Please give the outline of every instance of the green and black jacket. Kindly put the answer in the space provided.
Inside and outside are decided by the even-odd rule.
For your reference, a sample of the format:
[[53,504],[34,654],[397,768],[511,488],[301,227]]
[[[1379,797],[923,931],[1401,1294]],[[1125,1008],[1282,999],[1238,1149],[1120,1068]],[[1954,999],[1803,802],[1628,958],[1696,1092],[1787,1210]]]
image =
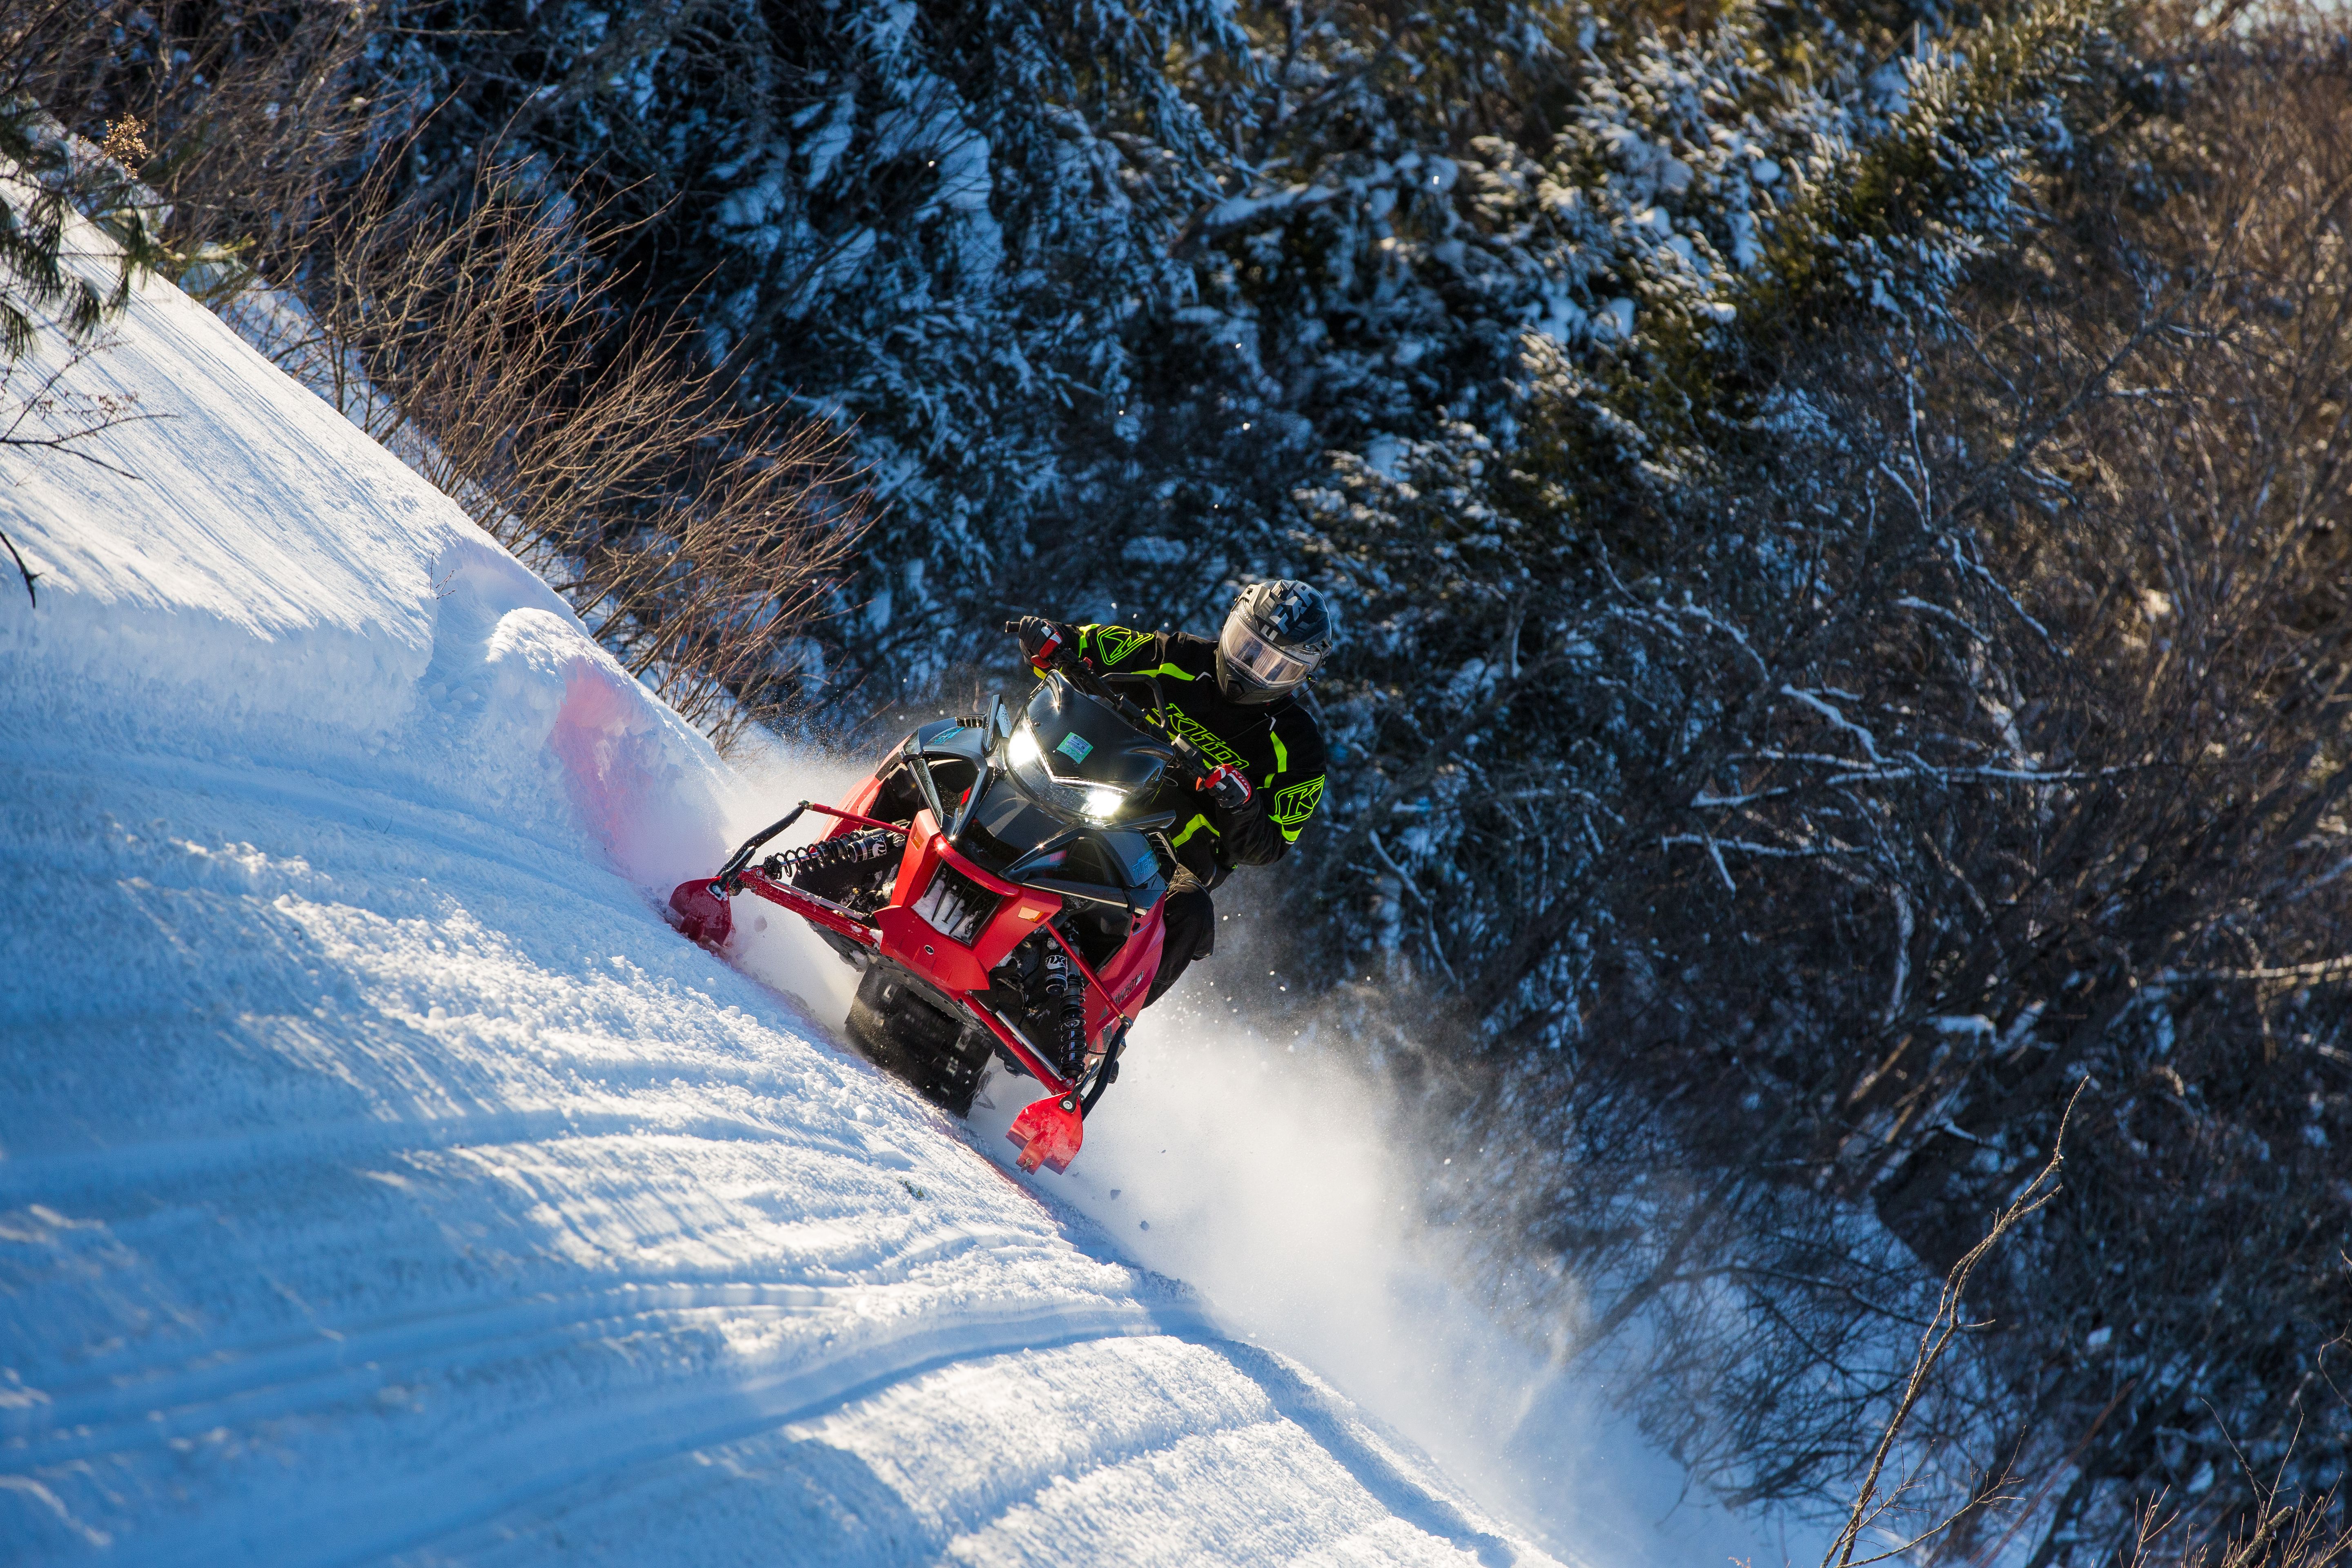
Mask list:
[[1291,697],[1255,707],[1227,701],[1216,681],[1214,640],[1181,633],[1150,633],[1109,624],[1079,626],[1076,650],[1104,674],[1149,675],[1158,679],[1166,712],[1176,730],[1211,759],[1243,771],[1256,792],[1251,804],[1236,814],[1223,811],[1188,784],[1171,780],[1154,805],[1181,814],[1168,835],[1181,861],[1212,887],[1234,866],[1271,864],[1283,857],[1318,806],[1325,786],[1327,748],[1312,715]]

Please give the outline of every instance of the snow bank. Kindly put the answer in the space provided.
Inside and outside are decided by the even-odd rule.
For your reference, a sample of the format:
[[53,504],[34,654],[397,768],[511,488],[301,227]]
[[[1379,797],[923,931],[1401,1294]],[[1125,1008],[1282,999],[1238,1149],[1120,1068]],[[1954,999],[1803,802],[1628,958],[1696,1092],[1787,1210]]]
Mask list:
[[823,1038],[788,1003],[671,935],[655,891],[710,861],[743,800],[718,758],[588,640],[562,604],[442,499],[169,288],[145,290],[111,348],[67,373],[78,395],[136,396],[147,418],[70,453],[0,449],[0,523],[41,575],[38,608],[0,588],[0,1557],[11,1562],[268,1563],[1540,1563],[1297,1364],[1222,1335],[1187,1289],[1127,1262],[1087,1218],[982,1157],[951,1123]]

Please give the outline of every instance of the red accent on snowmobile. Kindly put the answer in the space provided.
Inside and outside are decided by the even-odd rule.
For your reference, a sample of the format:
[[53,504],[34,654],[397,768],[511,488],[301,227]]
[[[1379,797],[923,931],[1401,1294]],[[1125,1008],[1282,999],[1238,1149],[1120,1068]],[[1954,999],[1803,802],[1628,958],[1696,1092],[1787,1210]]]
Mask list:
[[[950,847],[928,809],[917,812],[889,904],[876,914],[882,954],[908,965],[953,994],[988,988],[990,972],[1040,924],[1049,922],[1063,906],[1055,893],[1022,888],[986,870]],[[940,932],[914,910],[944,865],[1003,900],[969,947]]]
[[1025,1108],[1008,1131],[1008,1140],[1022,1147],[1015,1162],[1024,1172],[1034,1173],[1042,1164],[1058,1173],[1065,1173],[1081,1146],[1084,1127],[1075,1094],[1038,1100]]
[[[804,808],[839,820],[840,826],[829,830],[827,837],[837,837],[856,827],[875,828],[904,837],[909,831],[905,827],[847,810],[809,801]],[[861,791],[868,796],[869,802],[874,790]]]
[[[741,889],[907,965],[948,990],[1051,1093],[1045,1103],[1069,1096],[1074,1089],[989,1008],[969,994],[987,990],[989,970],[1040,924],[1047,926],[1102,997],[1104,1017],[1118,1010],[1108,990],[1050,922],[1062,905],[1056,895],[1017,886],[994,876],[949,847],[928,811],[918,813],[911,830],[890,827],[909,837],[908,849],[889,904],[868,923],[828,900],[771,879],[754,868],[739,873]],[[951,940],[906,906],[920,897],[943,862],[978,884],[1008,900],[970,948]],[[716,952],[731,935],[731,909],[718,881],[699,878],[676,887],[670,901],[682,933]],[[847,812],[813,806],[849,822],[890,826]],[[1076,1152],[1076,1134],[1070,1135],[1069,1152]]]
[[1025,1172],[1034,1173],[1043,1163],[1057,1173],[1065,1173],[1083,1142],[1083,1126],[1076,1089],[1044,1064],[1015,1032],[986,1005],[969,995],[961,999],[976,1018],[1051,1092],[1025,1107],[1008,1131],[1007,1139],[1023,1149],[1015,1163]]
[[[677,885],[669,899],[674,925],[687,937],[716,953],[721,951],[732,934],[731,905],[723,885],[714,879],[698,879]],[[879,941],[873,928],[855,915],[830,901],[771,879],[761,870],[747,869],[738,875],[739,888],[872,949]]]
[[[730,890],[716,879],[697,879],[677,885],[669,898],[673,924],[688,939],[717,953],[733,934]],[[870,948],[877,945],[877,936],[867,922],[828,900],[774,881],[754,868],[738,873],[737,889],[749,891]],[[814,802],[803,802],[800,810],[816,812],[839,820],[828,838],[863,826],[905,836],[908,829],[850,811]],[[874,792],[871,787],[862,792],[869,802]]]
[[716,953],[723,947],[732,933],[731,905],[723,889],[713,879],[698,879],[677,884],[669,898],[673,924],[689,940]]

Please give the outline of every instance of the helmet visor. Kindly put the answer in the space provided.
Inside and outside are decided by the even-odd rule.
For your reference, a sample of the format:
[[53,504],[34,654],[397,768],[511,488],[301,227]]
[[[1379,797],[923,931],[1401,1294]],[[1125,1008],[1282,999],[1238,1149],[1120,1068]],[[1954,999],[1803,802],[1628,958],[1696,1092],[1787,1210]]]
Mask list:
[[1321,656],[1302,657],[1269,644],[1239,616],[1229,618],[1221,634],[1220,647],[1234,677],[1246,684],[1268,690],[1286,690],[1305,681],[1319,664]]

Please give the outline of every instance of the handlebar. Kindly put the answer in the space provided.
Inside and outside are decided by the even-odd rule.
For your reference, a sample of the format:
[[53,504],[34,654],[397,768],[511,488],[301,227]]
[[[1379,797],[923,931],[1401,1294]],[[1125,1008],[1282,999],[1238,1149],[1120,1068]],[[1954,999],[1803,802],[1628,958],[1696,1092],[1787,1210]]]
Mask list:
[[[1196,787],[1205,784],[1218,770],[1193,744],[1156,720],[1153,715],[1110,689],[1107,679],[1080,656],[1074,646],[1063,642],[1047,658],[1039,673],[1058,673],[1076,689],[1111,707],[1121,718],[1143,732],[1160,737],[1169,749],[1174,771]],[[1017,631],[1018,622],[1007,622],[1004,628],[1009,634]],[[1146,677],[1128,678],[1149,680]]]
[[1174,733],[1150,713],[1110,689],[1107,679],[1095,671],[1073,652],[1056,663],[1055,668],[1079,690],[1108,706],[1129,724],[1160,740],[1170,751],[1171,768],[1188,782],[1197,786],[1209,780],[1216,769],[1190,740]]

